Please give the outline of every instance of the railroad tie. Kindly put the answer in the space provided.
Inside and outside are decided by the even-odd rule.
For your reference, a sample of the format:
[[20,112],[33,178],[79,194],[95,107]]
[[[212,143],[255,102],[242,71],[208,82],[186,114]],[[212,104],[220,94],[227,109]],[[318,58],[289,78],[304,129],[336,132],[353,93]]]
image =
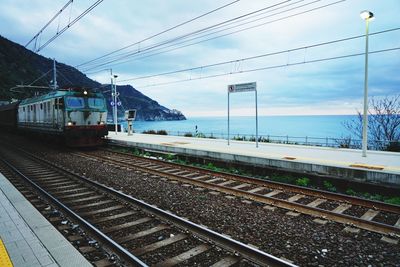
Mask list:
[[235,189],[239,189],[250,186],[250,184],[244,183],[242,184],[240,184],[231,188]]
[[233,265],[239,262],[240,260],[240,258],[235,256],[229,256],[217,262],[210,266],[211,267],[228,267]]
[[307,204],[307,206],[312,207],[316,207],[325,202],[327,201],[325,199],[317,198],[317,199]]
[[208,175],[201,175],[203,176],[193,177],[191,178],[194,180],[199,180],[204,178],[211,177]]
[[235,181],[233,180],[229,180],[218,184],[220,186],[226,186],[230,184],[235,183]]
[[262,187],[259,187],[246,191],[250,193],[255,193],[263,190],[267,188]]
[[141,248],[139,248],[133,251],[133,254],[137,256],[140,256],[144,254],[155,250],[160,248],[177,242],[186,238],[187,238],[187,235],[183,234],[178,234],[158,242],[153,243]]
[[281,190],[273,190],[273,191],[266,194],[264,194],[264,196],[269,197],[275,196],[276,195],[282,192]]
[[170,174],[177,175],[181,175],[187,173],[187,171],[178,171],[180,172],[172,173]]
[[148,222],[152,220],[153,219],[149,217],[146,217],[133,221],[125,223],[111,227],[107,228],[104,231],[103,229],[103,233],[108,234],[117,231],[132,227],[133,226],[134,226]]
[[103,198],[105,196],[101,195],[96,195],[94,196],[93,196],[81,199],[77,199],[69,201],[67,202],[71,205],[82,202],[85,202],[97,199]]
[[365,214],[361,216],[361,220],[362,219],[370,221],[377,215],[378,215],[379,211],[371,209],[369,209]]
[[214,178],[210,179],[203,182],[210,183],[214,183],[214,182],[223,180],[224,182],[224,179],[222,178]]
[[91,215],[103,213],[119,209],[126,207],[122,205],[115,205],[117,206],[113,206],[99,210],[95,210],[86,212],[80,213],[80,216],[91,216]]
[[176,265],[185,261],[208,250],[210,248],[207,244],[202,244],[198,246],[178,255],[158,263],[153,266],[158,267],[168,267]]
[[400,216],[399,218],[395,224],[394,226],[398,228],[400,228]]
[[345,210],[349,209],[352,205],[344,203],[342,203],[333,210],[332,211],[332,212],[340,214],[344,212]]
[[92,219],[91,222],[95,224],[101,223],[113,220],[125,217],[135,214],[137,213],[134,211],[128,211],[123,213],[112,215],[104,217],[96,218],[97,219]]
[[287,199],[287,201],[291,202],[295,202],[300,199],[305,197],[305,196],[301,194],[297,194]]
[[74,207],[74,210],[78,210],[87,208],[92,207],[100,206],[106,204],[113,202],[115,201],[113,200],[103,200],[105,201],[100,201],[88,204],[79,205]]
[[170,226],[162,224],[161,224],[157,226],[150,229],[149,229],[125,236],[117,240],[120,243],[126,243],[136,239],[139,238],[164,230],[170,228]]

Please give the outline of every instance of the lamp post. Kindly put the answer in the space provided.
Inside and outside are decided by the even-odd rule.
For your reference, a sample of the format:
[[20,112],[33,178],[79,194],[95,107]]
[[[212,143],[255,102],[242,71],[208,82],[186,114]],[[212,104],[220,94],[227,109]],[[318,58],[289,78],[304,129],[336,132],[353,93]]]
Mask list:
[[118,97],[117,89],[116,80],[118,76],[119,75],[113,75],[112,78],[114,81],[113,95],[114,97],[114,104],[113,108],[114,114],[115,132],[116,135],[118,131],[117,112],[117,95]]
[[362,156],[366,158],[367,144],[367,139],[368,117],[368,65],[368,43],[369,25],[369,21],[374,19],[374,16],[372,12],[365,10],[360,13],[360,17],[366,21],[366,37],[365,66],[365,70],[364,91],[364,96],[363,115],[363,119],[362,140]]

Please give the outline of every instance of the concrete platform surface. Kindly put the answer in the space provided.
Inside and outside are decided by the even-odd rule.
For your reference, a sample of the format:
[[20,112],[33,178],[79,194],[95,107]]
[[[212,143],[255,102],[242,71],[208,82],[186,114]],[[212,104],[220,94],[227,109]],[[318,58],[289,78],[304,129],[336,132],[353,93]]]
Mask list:
[[194,138],[188,137],[155,135],[145,134],[134,134],[128,137],[127,133],[121,133],[109,132],[108,139],[111,143],[116,143],[125,145],[134,146],[144,149],[162,150],[167,152],[191,155],[229,161],[240,162],[261,166],[270,166],[290,170],[342,177],[349,177],[358,181],[375,182],[381,182],[390,185],[396,185],[400,186],[400,153],[393,152],[367,151],[367,157],[362,157],[361,150],[297,145],[292,145],[268,143],[259,143],[259,147],[256,148],[255,142],[239,141],[230,141],[230,145],[227,144],[227,140],[219,139]]
[[48,267],[59,266],[92,266],[49,222],[48,222],[0,172],[0,236],[6,248],[12,262],[15,267],[25,267],[44,266]]

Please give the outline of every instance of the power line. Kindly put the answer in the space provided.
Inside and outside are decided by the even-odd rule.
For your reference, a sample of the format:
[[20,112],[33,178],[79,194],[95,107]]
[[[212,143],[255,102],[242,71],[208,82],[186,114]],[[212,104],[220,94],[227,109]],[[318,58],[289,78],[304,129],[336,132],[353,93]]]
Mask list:
[[[246,14],[227,20],[218,23],[189,33],[160,42],[143,48],[138,51],[133,52],[129,51],[122,54],[117,54],[112,57],[106,58],[106,56],[98,58],[100,59],[107,58],[103,60],[109,60],[104,63],[99,62],[93,63],[94,61],[83,63],[75,67],[77,67],[90,64],[86,66],[86,70],[90,70],[119,60],[134,56],[137,54],[142,54],[151,52],[151,50],[155,50],[155,48],[163,46],[186,38],[210,31],[214,29],[234,23],[236,21],[266,10],[283,4],[293,0],[287,0],[282,2],[256,10]],[[286,6],[285,6],[274,9],[267,11],[269,12],[274,11],[282,8]],[[99,64],[92,67],[89,66],[94,64]],[[297,3],[304,1],[305,0],[301,0],[296,2]],[[292,5],[296,3],[294,3],[287,5],[287,6]],[[206,36],[208,35],[204,35],[199,38]],[[191,41],[192,39],[185,41]],[[316,1],[322,1],[318,0]]]
[[53,41],[58,37],[72,26],[78,21],[81,19],[92,10],[102,2],[104,1],[102,0],[97,0],[97,1],[83,12],[77,17],[66,25],[64,28],[59,31],[44,44],[39,47],[35,52],[39,52],[40,51],[49,44]]
[[[133,81],[134,80],[145,79],[173,74],[191,71],[202,69],[201,70],[208,68],[218,66],[235,63],[236,62],[242,62],[255,59],[272,56],[286,53],[313,48],[326,45],[352,40],[360,38],[365,37],[365,35],[358,35],[334,40],[324,42],[310,45],[298,47],[296,48],[269,53],[266,53],[250,57],[243,58],[227,61],[221,62],[200,66],[172,71],[155,74],[143,76],[121,80],[119,82]],[[396,28],[394,28],[372,33],[369,34],[369,36],[372,36],[381,34],[400,30],[400,26]]]
[[[230,35],[247,30],[290,18],[307,13],[324,8],[346,1],[347,0],[340,0],[335,2],[334,2],[321,6],[297,13],[280,18],[270,21],[255,25],[242,29],[216,36],[203,40],[173,48],[168,50],[162,50],[166,48],[171,47],[198,39],[207,36],[217,33],[236,28],[245,24],[251,23],[248,22],[211,33],[206,34],[199,37],[197,37],[161,48],[153,49],[168,43],[172,41],[166,41],[163,43],[152,46],[146,49],[128,54],[122,55],[124,56],[92,67],[87,68],[85,71],[94,69],[108,65],[111,63],[126,59],[123,61],[109,66],[119,65],[131,61],[127,59],[127,58],[153,52],[154,51],[160,50],[162,51],[145,56],[137,58],[141,59],[164,53],[179,49],[219,38]],[[293,8],[283,11],[264,17],[265,18],[282,14],[286,12],[299,8],[322,0],[318,0],[303,5],[298,7]],[[258,19],[251,22],[261,20]],[[172,39],[173,42],[176,39]]]
[[[58,17],[64,10],[70,4],[74,1],[72,0],[70,0],[54,15],[39,31],[25,46],[25,49],[32,41],[37,39],[40,34]],[[36,46],[35,46],[35,50],[36,48]],[[36,45],[36,42],[36,41],[35,42]]]
[[79,67],[80,66],[88,64],[95,61],[106,57],[126,49],[158,36],[170,31],[187,24],[196,20],[203,17],[220,10],[236,3],[240,1],[241,0],[236,0],[227,4],[205,13],[193,18],[181,23],[155,34],[145,38],[145,39],[141,40],[118,49],[99,57],[80,64],[75,66],[75,68]]
[[[199,80],[213,78],[231,75],[238,74],[247,73],[265,70],[296,66],[299,65],[328,61],[347,58],[365,55],[365,52],[361,53],[357,53],[344,55],[340,56],[323,58],[305,61],[300,61],[295,63],[291,63],[269,66],[245,70],[237,71],[226,73],[211,75],[201,77],[185,79],[168,82],[158,83],[142,86],[136,86],[142,88],[159,86],[178,83]],[[373,54],[393,51],[400,50],[400,47],[396,47],[392,48],[384,49],[369,52],[368,54]]]

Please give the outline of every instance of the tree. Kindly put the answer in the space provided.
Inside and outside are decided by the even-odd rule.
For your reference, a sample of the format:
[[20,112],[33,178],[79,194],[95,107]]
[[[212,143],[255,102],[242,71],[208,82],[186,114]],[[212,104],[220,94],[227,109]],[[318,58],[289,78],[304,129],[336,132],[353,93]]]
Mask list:
[[[379,150],[400,151],[400,95],[396,95],[392,96],[387,96],[381,99],[372,98],[369,102],[368,115],[368,147]],[[363,114],[357,110],[357,118],[351,120],[343,124],[345,128],[351,132],[355,136],[362,140],[362,132]]]

